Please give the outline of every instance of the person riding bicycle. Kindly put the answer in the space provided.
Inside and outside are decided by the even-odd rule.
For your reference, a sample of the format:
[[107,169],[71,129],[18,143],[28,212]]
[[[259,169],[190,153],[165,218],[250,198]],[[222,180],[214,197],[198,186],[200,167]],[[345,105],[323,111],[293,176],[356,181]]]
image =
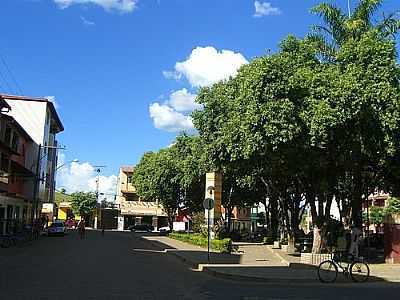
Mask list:
[[77,226],[80,237],[82,240],[85,236],[85,220],[82,218],[78,223],[78,225]]

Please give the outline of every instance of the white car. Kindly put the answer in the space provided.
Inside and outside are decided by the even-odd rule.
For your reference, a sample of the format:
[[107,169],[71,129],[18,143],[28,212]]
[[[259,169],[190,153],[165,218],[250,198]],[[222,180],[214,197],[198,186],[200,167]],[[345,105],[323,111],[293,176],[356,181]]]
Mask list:
[[66,227],[64,222],[60,221],[54,221],[47,229],[47,234],[48,236],[55,235],[60,235],[64,236],[66,232]]
[[160,227],[159,230],[159,235],[167,235],[171,231],[169,226],[164,226],[166,227]]

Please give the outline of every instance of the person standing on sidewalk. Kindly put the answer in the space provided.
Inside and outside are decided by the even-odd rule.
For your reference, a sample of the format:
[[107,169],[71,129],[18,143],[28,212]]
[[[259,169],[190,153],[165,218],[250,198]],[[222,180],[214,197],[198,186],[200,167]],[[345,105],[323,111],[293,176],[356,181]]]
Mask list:
[[352,225],[351,230],[351,240],[349,252],[353,257],[357,259],[359,256],[359,245],[362,234],[362,232],[359,228],[354,225]]

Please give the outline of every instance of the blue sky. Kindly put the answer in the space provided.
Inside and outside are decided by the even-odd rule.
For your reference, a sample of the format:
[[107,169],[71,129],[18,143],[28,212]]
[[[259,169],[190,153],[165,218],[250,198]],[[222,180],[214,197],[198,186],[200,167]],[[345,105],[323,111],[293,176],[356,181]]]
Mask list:
[[[307,0],[273,0],[269,1],[237,0],[1,0],[0,35],[2,39],[0,53],[12,71],[24,94],[34,96],[54,96],[65,128],[59,139],[67,148],[62,159],[68,161],[77,158],[81,162],[61,170],[61,183],[71,189],[88,180],[86,186],[93,187],[93,165],[108,165],[103,171],[105,190],[110,190],[120,165],[137,163],[144,152],[168,146],[173,140],[180,128],[190,128],[190,120],[186,117],[194,106],[193,102],[198,86],[210,84],[229,75],[234,75],[236,69],[242,64],[264,54],[270,49],[274,51],[281,40],[290,33],[300,37],[307,33],[310,25],[318,22],[317,18],[309,13],[310,8],[321,1]],[[15,89],[4,65],[0,65],[0,70],[9,84],[0,76],[1,91],[12,93]],[[393,11],[400,8],[398,0],[387,0],[383,10]],[[337,4],[347,8],[347,0],[336,0]],[[81,172],[86,175],[78,181],[68,177],[77,177]]]

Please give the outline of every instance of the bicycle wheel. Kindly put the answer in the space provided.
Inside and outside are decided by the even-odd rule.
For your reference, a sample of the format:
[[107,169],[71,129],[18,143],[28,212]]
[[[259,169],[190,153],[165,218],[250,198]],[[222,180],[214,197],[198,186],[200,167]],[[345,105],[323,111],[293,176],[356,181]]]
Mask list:
[[323,261],[319,266],[317,271],[319,280],[324,283],[331,283],[335,281],[337,277],[338,273],[338,269],[336,265],[333,261],[327,260],[328,261]]
[[0,241],[0,246],[3,248],[9,248],[11,246],[11,242],[10,242],[9,238],[2,238]]
[[364,282],[368,280],[370,273],[370,272],[369,268],[367,264],[362,262],[353,262],[350,266],[350,275],[351,279],[355,282]]

